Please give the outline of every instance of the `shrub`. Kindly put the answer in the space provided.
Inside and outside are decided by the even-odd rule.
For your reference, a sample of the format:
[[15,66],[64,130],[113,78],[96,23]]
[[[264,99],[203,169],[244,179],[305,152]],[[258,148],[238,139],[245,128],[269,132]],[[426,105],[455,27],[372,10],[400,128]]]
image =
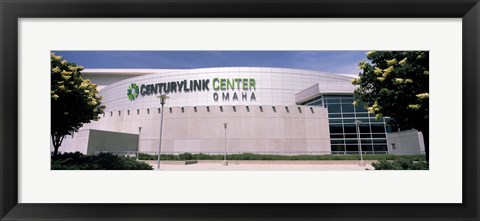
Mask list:
[[78,151],[74,153],[63,153],[51,158],[51,169],[54,170],[152,170],[153,168],[149,165],[143,162],[138,162],[135,158],[118,156],[111,153],[102,153],[95,155],[84,155]]
[[396,160],[381,160],[372,164],[372,165],[375,169],[376,170],[428,170],[429,166],[428,162],[422,161],[414,161],[410,159],[400,159]]
[[179,159],[182,160],[192,160],[193,158],[192,154],[187,152],[188,153],[179,154]]
[[[227,154],[227,160],[360,160],[359,154],[349,154],[327,155],[280,155],[264,154],[244,153],[239,154]],[[193,154],[188,152],[186,153],[182,153],[177,155],[173,154],[161,154],[161,160],[224,160],[224,154],[216,155],[210,155],[201,153],[197,154]],[[374,155],[368,154],[370,155],[363,155],[363,160],[391,160],[406,159],[414,161],[425,161],[425,155],[396,155],[378,154]],[[157,160],[158,155],[153,155],[141,153],[139,155],[139,160]]]

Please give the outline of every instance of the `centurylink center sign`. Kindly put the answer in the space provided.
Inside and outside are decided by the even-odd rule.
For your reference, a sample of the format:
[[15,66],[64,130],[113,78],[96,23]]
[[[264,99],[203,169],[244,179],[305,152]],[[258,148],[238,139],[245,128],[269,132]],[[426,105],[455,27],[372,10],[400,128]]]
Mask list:
[[256,82],[254,78],[214,78],[212,79],[187,80],[166,82],[147,84],[141,84],[140,86],[135,83],[130,84],[127,89],[127,95],[129,100],[132,101],[136,99],[139,95],[143,97],[146,96],[150,96],[159,94],[182,93],[202,92],[209,91],[211,87],[213,89],[213,93],[212,97],[215,102],[220,100],[228,102],[229,101],[256,101],[256,97],[254,92],[256,89]]

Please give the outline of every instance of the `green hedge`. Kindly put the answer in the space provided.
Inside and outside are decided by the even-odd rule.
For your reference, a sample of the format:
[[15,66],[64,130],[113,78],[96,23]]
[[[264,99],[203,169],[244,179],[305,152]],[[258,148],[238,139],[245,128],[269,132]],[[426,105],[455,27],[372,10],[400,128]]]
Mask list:
[[[240,154],[227,154],[227,160],[360,160],[360,156],[357,154],[335,155],[273,155],[263,154],[244,153]],[[183,153],[178,155],[170,154],[161,154],[161,160],[223,160],[225,155],[217,155],[199,154]],[[425,161],[425,155],[388,155],[384,154],[378,155],[372,155],[363,155],[363,160],[389,160],[404,159],[408,159],[416,161]],[[152,155],[140,153],[139,156],[139,160],[157,160],[158,155]]]
[[54,170],[152,170],[153,168],[148,164],[143,162],[139,162],[134,158],[119,156],[109,153],[102,153],[95,155],[85,155],[79,152],[73,153],[67,153],[59,154],[55,157],[52,156],[51,161],[51,169]]
[[429,163],[424,161],[415,161],[411,159],[399,159],[397,160],[381,160],[377,162],[372,163],[372,165],[375,169],[376,170],[428,170],[429,168]]

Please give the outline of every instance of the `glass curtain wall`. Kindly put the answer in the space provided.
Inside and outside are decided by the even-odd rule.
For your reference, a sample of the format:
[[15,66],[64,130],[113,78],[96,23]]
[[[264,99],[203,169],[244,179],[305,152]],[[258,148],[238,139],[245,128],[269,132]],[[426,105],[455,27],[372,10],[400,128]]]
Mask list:
[[[353,107],[353,95],[323,95],[307,101],[303,103],[303,105],[310,106],[322,106],[328,109],[328,114],[332,154],[351,154],[358,153],[359,141],[362,148],[362,151],[367,154],[383,154],[387,153],[387,148],[386,133],[391,131],[391,127],[387,125],[389,118],[376,119],[373,115],[368,113],[361,103]],[[362,121],[359,125],[360,135],[360,141],[358,138],[355,120]]]

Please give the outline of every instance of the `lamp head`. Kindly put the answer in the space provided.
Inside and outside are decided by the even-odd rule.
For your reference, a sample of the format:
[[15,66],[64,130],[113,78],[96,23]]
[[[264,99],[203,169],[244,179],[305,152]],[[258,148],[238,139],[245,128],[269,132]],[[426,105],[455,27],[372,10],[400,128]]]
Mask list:
[[160,99],[160,102],[162,105],[165,104],[165,100],[170,98],[166,95],[164,94],[162,94],[159,96],[156,97]]
[[227,123],[224,123],[224,127],[226,130],[227,126]]

